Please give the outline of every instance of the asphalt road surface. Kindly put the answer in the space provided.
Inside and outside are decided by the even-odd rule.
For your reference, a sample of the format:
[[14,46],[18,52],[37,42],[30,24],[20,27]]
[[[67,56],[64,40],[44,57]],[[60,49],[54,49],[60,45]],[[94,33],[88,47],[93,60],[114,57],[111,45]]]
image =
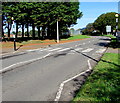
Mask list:
[[34,50],[28,50],[24,52],[4,55],[2,58],[2,70],[6,70],[4,69],[10,70],[8,71],[3,73],[2,76],[2,97],[3,101],[48,101],[48,100],[52,101],[54,100],[60,84],[61,83],[65,80],[66,80],[88,69],[88,65],[87,60],[90,59],[94,59],[101,56],[106,49],[106,46],[110,40],[106,37],[92,37],[92,38],[74,42],[56,45],[51,46],[46,48],[42,48]]

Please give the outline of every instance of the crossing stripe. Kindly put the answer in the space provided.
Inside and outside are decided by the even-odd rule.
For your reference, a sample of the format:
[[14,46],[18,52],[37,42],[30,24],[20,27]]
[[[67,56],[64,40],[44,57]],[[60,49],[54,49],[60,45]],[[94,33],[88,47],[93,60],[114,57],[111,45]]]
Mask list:
[[88,49],[81,51],[84,52],[89,52],[93,50],[93,48],[88,48]]
[[61,49],[62,48],[54,48],[56,49],[48,50],[49,51],[53,51]]

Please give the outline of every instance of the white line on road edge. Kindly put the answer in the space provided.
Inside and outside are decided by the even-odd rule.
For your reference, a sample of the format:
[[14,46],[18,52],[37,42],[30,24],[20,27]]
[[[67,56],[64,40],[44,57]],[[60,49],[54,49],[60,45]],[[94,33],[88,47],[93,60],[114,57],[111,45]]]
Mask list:
[[92,68],[90,62],[90,58],[88,61],[88,65],[89,69],[71,78],[62,82],[60,85],[60,86],[56,95],[56,99],[55,97],[54,101],[59,101],[59,100],[61,96],[64,85],[66,83],[72,80],[85,73],[91,70],[92,70]]
[[13,69],[11,68],[17,65],[21,65],[26,63],[30,63],[38,60],[43,59],[51,55],[51,53],[48,53],[48,54],[42,57],[30,60],[22,62],[17,63],[4,68],[1,70],[0,69],[0,74],[7,71]]

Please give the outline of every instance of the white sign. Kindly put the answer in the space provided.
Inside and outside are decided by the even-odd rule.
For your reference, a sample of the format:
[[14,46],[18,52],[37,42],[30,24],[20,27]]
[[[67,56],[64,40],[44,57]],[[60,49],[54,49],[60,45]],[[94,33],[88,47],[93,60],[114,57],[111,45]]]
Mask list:
[[111,26],[106,26],[106,32],[111,32]]

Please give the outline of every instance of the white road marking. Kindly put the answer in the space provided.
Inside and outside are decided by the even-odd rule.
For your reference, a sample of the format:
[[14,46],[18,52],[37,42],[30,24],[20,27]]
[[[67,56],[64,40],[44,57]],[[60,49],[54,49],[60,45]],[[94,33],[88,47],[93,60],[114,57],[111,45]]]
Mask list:
[[57,51],[58,52],[65,51],[70,49],[72,48],[67,48]]
[[87,72],[92,70],[91,63],[90,65],[90,60],[88,60],[88,65],[89,69],[75,76],[64,81],[60,84],[58,91],[54,100],[55,101],[59,101],[60,98],[62,93],[63,88],[65,84],[66,83],[76,78],[81,75],[82,75]]
[[82,51],[83,53],[92,51],[93,49],[94,48],[89,48],[87,49]]
[[75,45],[76,48],[78,45]]
[[82,48],[76,48],[75,51],[78,51],[84,49]]
[[41,51],[45,51],[53,48],[48,48],[40,50]]
[[97,51],[95,52],[97,53],[101,53],[105,52],[106,49],[104,48],[105,49],[100,49]]
[[30,52],[40,50],[42,48],[37,49],[27,50],[26,51]]
[[38,60],[43,59],[51,55],[51,53],[48,53],[48,54],[42,57],[30,60],[16,63],[4,68],[0,70],[0,74],[7,71],[12,69],[12,67],[16,67],[15,66],[24,64],[33,62]]
[[86,43],[83,43],[84,46]]
[[55,51],[60,49],[62,48],[54,48],[56,49],[48,50],[49,51]]

